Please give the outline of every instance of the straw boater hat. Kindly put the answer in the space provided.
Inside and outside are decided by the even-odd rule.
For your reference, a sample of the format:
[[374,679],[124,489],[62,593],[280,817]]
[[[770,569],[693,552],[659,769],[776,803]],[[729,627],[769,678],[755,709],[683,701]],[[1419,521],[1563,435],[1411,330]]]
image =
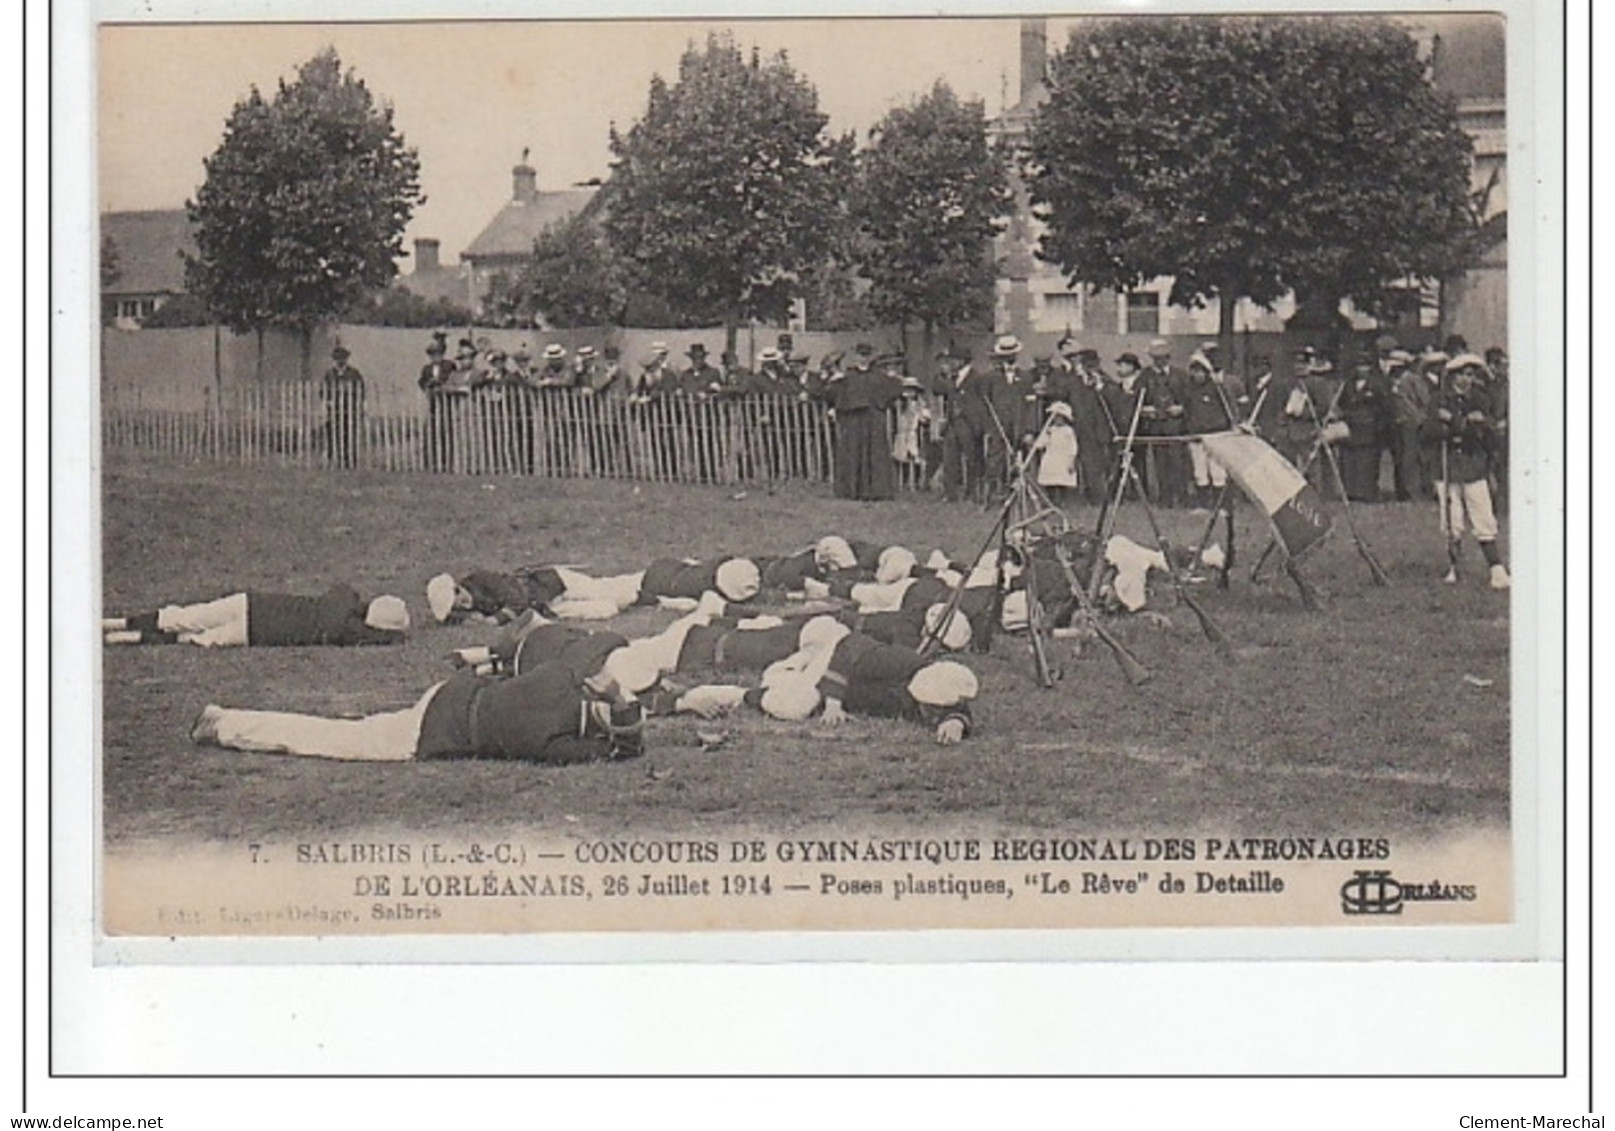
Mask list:
[[368,605],[364,622],[373,629],[402,632],[408,630],[410,623],[407,607],[403,599],[390,595],[383,595],[375,598]]
[[562,360],[566,358],[567,354],[565,347],[558,343],[551,343],[545,347],[542,356],[544,360]]
[[1049,406],[1048,415],[1061,418],[1069,422],[1073,419],[1073,413],[1071,407],[1066,403],[1062,401],[1055,401]]
[[580,359],[591,359],[596,356],[596,349],[591,345],[582,345],[576,351],[576,356]]
[[783,360],[783,356],[777,348],[773,347],[765,347],[758,352],[756,360],[758,364],[765,364],[776,363]]
[[1151,341],[1148,346],[1147,351],[1152,358],[1165,357],[1170,356],[1171,350],[1169,343],[1164,339],[1158,338]]
[[654,341],[651,346],[651,350],[653,354],[657,354],[664,355],[670,352],[670,347],[666,342],[660,341]]
[[997,340],[992,355],[999,358],[1018,356],[1022,350],[1022,343],[1014,335],[1004,335]]

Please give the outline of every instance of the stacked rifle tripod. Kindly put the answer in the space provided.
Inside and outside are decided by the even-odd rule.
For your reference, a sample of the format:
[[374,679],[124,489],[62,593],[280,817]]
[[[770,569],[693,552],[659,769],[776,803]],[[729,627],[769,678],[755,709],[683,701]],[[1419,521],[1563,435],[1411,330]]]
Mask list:
[[[1193,612],[1204,636],[1224,658],[1233,658],[1230,641],[1189,588],[1134,461],[1142,404],[1140,397],[1122,442],[1113,481],[1098,520],[1091,573],[1079,579],[1069,551],[1070,521],[1029,474],[1029,464],[1039,445],[1035,442],[1011,462],[1009,491],[973,562],[997,546],[992,609],[975,647],[986,652],[1001,621],[1007,568],[1011,562],[1019,563],[1026,601],[1026,632],[1040,686],[1052,687],[1055,677],[1049,661],[1046,620],[1049,608],[1039,591],[1034,557],[1041,548],[1052,554],[1066,576],[1077,620],[1107,646],[1131,684],[1139,687],[1153,675],[1107,627],[1097,607],[1108,547],[1120,510],[1130,492],[1142,507],[1179,603]],[[1327,411],[1321,416],[1309,395],[1305,403],[1315,429],[1313,444],[1298,470],[1304,477],[1319,459],[1323,459],[1339,496],[1350,535],[1376,586],[1388,586],[1389,579],[1356,525],[1325,421],[1333,417],[1339,390]],[[1234,527],[1229,484],[1222,486],[1201,537],[1193,547],[1190,562],[1199,563],[1221,517],[1227,525],[1223,564],[1219,568],[1218,586],[1227,589],[1234,560]],[[1254,582],[1276,550],[1281,556],[1282,566],[1297,588],[1304,606],[1311,611],[1320,608],[1319,597],[1275,531],[1251,574]],[[958,609],[965,587],[961,584],[954,592],[943,615],[921,640],[920,651],[927,654],[937,648],[954,616],[965,615]],[[1007,453],[1015,448],[995,411],[992,419]],[[1253,421],[1263,402],[1259,399],[1249,418]]]

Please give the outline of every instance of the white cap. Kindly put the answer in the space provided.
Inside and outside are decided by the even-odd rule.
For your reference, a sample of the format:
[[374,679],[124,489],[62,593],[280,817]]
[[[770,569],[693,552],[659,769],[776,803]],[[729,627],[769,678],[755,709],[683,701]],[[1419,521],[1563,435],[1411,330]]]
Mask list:
[[779,674],[765,689],[760,701],[760,708],[771,717],[785,721],[801,722],[807,719],[819,705],[820,696],[813,676],[798,672]]
[[842,537],[835,535],[828,535],[821,538],[816,545],[814,558],[822,564],[848,569],[856,567],[857,561],[849,543]]
[[[971,642],[973,632],[969,619],[962,610],[955,608],[951,619],[940,637],[940,643],[950,651],[960,651]],[[949,609],[947,603],[938,602],[928,608],[924,618],[925,630],[927,637],[934,633]]]
[[662,673],[650,651],[629,645],[617,649],[608,655],[601,668],[601,674],[611,681],[617,688],[632,694],[639,694],[654,686],[660,679]]
[[974,698],[979,690],[979,683],[973,671],[956,661],[944,660],[929,664],[915,673],[908,683],[909,694],[919,703],[940,707],[949,707]]
[[730,601],[743,602],[757,595],[760,588],[760,573],[755,563],[747,558],[731,558],[720,564],[716,571],[715,584],[721,596]]
[[434,577],[428,582],[426,590],[427,602],[434,618],[440,623],[446,620],[455,607],[457,585],[453,575],[445,573]]
[[823,615],[811,618],[804,623],[799,633],[799,648],[812,648],[831,647],[851,633],[849,628],[831,616]]
[[384,595],[374,598],[368,605],[364,622],[371,628],[401,632],[409,630],[410,621],[407,607],[403,599],[390,595]]
[[880,553],[877,565],[875,579],[879,583],[888,584],[901,580],[909,575],[918,562],[915,555],[903,546],[889,546]]

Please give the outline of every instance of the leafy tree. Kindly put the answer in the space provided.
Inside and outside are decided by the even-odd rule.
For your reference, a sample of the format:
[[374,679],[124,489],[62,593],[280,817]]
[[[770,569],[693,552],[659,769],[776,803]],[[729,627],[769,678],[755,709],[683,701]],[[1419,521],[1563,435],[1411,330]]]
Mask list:
[[591,215],[584,211],[547,227],[535,240],[532,255],[506,287],[499,299],[504,310],[521,322],[530,322],[536,314],[550,325],[565,328],[622,323],[627,302],[624,266],[614,253]]
[[1052,60],[1049,97],[1034,118],[1027,164],[1031,194],[1047,227],[1039,253],[1079,282],[1126,290],[1156,276],[1174,276],[1173,303],[1192,307],[1218,297],[1225,351],[1231,349],[1235,302],[1244,297],[1268,307],[1289,290],[1329,306],[1345,296],[1373,311],[1391,280],[1442,275],[1460,267],[1465,238],[1477,223],[1468,194],[1470,139],[1459,126],[1453,102],[1433,88],[1412,37],[1384,19],[1228,18],[1103,19],[1075,29],[1067,46]]
[[471,325],[471,314],[465,306],[443,297],[428,299],[396,284],[384,290],[367,296],[340,314],[342,321],[357,324],[416,328]]
[[173,296],[156,308],[153,313],[141,319],[141,328],[146,329],[193,327],[212,325],[214,320],[205,303],[197,296],[187,293],[182,293]]
[[232,109],[219,148],[205,161],[206,179],[187,209],[194,226],[198,254],[187,257],[187,286],[203,298],[216,317],[237,332],[256,331],[261,344],[266,327],[292,328],[302,336],[305,376],[312,329],[394,278],[394,259],[402,254],[401,236],[415,206],[421,202],[418,157],[394,127],[391,106],[377,103],[363,81],[343,69],[335,49],[327,48],[300,66],[294,82],[282,81],[269,100],[255,87]]
[[109,234],[104,234],[101,238],[99,252],[99,275],[100,285],[103,290],[110,287],[121,278],[121,256],[115,239]]
[[748,319],[781,321],[800,290],[799,272],[825,259],[837,200],[850,167],[852,138],[830,139],[815,88],[794,71],[783,52],[764,60],[754,48],[748,59],[730,38],[713,35],[700,50],[691,44],[681,59],[677,83],[652,78],[646,114],[624,134],[612,128],[613,171],[604,190],[605,229],[614,249],[629,263],[632,286],[664,300],[682,320],[724,322],[732,349],[738,322]]
[[979,321],[992,313],[996,270],[991,254],[992,237],[1014,204],[1003,159],[988,146],[984,105],[979,101],[961,102],[946,83],[939,80],[928,94],[908,106],[894,109],[871,130],[870,146],[861,153],[853,213],[860,234],[859,263],[872,285],[866,300],[879,318],[900,323],[919,321],[924,326],[927,357],[935,326]]

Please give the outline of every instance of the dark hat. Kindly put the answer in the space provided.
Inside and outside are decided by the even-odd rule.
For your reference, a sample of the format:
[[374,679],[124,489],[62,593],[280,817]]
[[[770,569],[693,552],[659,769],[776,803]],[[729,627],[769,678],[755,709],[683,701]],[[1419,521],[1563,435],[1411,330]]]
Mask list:
[[447,331],[440,328],[438,329],[434,329],[431,333],[432,338],[440,342],[446,341],[447,335]]
[[1376,338],[1375,343],[1375,348],[1379,353],[1384,354],[1399,348],[1400,344],[1398,340],[1394,335],[1388,334],[1383,334]]
[[870,357],[874,355],[875,351],[873,345],[867,342],[858,342],[854,348],[854,352],[863,357]]
[[794,344],[794,340],[791,333],[780,333],[777,338],[777,346],[783,351],[788,351]]
[[1115,364],[1129,364],[1137,368],[1142,368],[1142,364],[1140,359],[1137,354],[1130,351],[1125,351],[1116,357]]
[[1076,351],[1075,357],[1079,360],[1088,361],[1098,361],[1100,356],[1099,352],[1096,348],[1088,347],[1084,347]]
[[707,352],[707,348],[702,342],[694,342],[686,351],[686,356],[697,356],[695,355],[705,356]]
[[339,344],[333,348],[331,355],[334,360],[345,360],[351,356],[350,351],[344,346]]

